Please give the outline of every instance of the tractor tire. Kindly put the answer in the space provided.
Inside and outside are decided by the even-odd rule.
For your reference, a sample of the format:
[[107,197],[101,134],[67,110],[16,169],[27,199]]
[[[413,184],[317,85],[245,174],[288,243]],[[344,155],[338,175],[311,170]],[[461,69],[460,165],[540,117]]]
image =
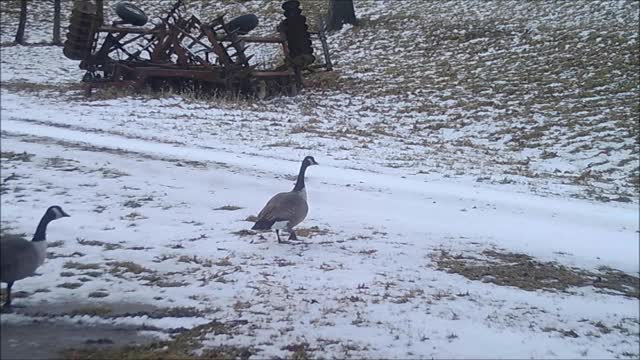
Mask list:
[[120,2],[116,4],[115,9],[116,14],[124,21],[132,25],[137,26],[142,26],[146,24],[148,20],[148,18],[144,11],[132,4],[127,2]]
[[257,16],[253,14],[246,14],[237,17],[229,21],[227,25],[230,32],[237,31],[238,35],[245,35],[258,26],[259,20]]

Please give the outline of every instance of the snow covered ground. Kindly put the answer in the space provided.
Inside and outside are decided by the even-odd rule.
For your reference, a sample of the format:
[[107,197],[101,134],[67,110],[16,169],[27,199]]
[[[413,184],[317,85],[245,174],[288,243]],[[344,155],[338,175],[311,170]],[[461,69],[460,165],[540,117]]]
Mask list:
[[[295,356],[415,358],[636,358],[640,353],[638,191],[632,180],[638,172],[637,124],[632,123],[639,88],[623,84],[636,80],[621,63],[610,83],[623,90],[562,83],[551,97],[552,79],[533,80],[510,95],[509,85],[495,79],[486,99],[471,96],[457,54],[440,51],[421,68],[427,76],[403,79],[381,76],[397,74],[385,52],[370,46],[369,56],[379,59],[364,69],[354,37],[384,48],[386,39],[371,36],[382,23],[403,19],[420,24],[445,20],[434,14],[455,13],[467,27],[485,15],[506,22],[522,19],[527,11],[539,11],[549,23],[530,24],[533,41],[514,36],[526,28],[495,26],[515,43],[499,41],[501,47],[515,49],[529,40],[552,59],[563,57],[561,49],[543,44],[563,18],[574,16],[570,34],[608,23],[626,43],[608,33],[600,42],[619,51],[613,62],[637,53],[637,36],[630,29],[637,21],[637,3],[623,2],[607,10],[590,2],[566,3],[559,13],[525,3],[464,3],[471,11],[459,14],[455,3],[424,5],[425,15],[410,17],[397,2],[362,2],[363,28],[347,28],[331,37],[332,44],[350,49],[338,56],[337,89],[315,78],[302,96],[261,102],[195,99],[173,95],[127,95],[86,100],[75,86],[82,74],[58,47],[1,47],[2,232],[31,234],[47,205],[60,204],[72,217],[49,225],[49,258],[37,276],[16,283],[15,291],[25,291],[16,301],[43,312],[2,315],[2,323],[18,323],[51,317],[66,323],[133,325],[161,339],[215,321],[233,325],[229,330],[204,333],[197,347],[237,346],[258,358]],[[311,214],[300,226],[301,244],[277,244],[275,234],[250,232],[251,219],[274,193],[289,190],[303,156],[312,154],[322,166],[309,168],[307,183]],[[532,286],[510,281],[534,277],[520,271],[506,274],[489,270],[478,279],[467,270],[488,263],[500,269],[523,264],[549,271]],[[475,34],[462,48],[473,54],[482,45],[494,61],[502,61],[489,33]],[[147,304],[166,311],[164,316],[114,314],[121,303]],[[276,11],[260,2],[247,2],[250,11]],[[609,67],[590,46],[588,60]],[[457,75],[428,70],[429,65],[457,70]],[[453,45],[445,38],[432,46],[442,49]],[[73,309],[51,314],[62,303]],[[503,259],[531,257],[518,264]],[[598,99],[584,100],[585,95],[597,93]]]

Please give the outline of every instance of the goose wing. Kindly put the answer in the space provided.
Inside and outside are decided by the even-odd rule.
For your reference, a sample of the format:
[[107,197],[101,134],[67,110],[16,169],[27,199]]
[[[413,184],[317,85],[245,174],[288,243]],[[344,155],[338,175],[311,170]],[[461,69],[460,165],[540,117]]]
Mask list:
[[38,256],[31,242],[19,237],[7,237],[0,240],[0,277],[2,281],[15,281],[32,275],[38,266]]
[[[264,227],[269,228],[277,221],[288,221],[291,227],[295,226],[306,217],[308,210],[308,206],[306,200],[298,193],[294,192],[278,193],[270,199],[259,214],[258,219],[256,223],[260,229]],[[264,226],[258,225],[259,224],[264,224]]]

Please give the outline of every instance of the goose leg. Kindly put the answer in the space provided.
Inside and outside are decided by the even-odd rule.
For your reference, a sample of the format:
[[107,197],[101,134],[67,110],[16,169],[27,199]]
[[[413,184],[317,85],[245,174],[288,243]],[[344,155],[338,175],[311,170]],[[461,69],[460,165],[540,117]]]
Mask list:
[[7,298],[2,308],[2,312],[9,312],[11,309],[11,289],[14,282],[12,281],[7,283]]
[[290,240],[298,240],[295,232],[292,228],[290,231],[289,241]]
[[276,229],[276,233],[278,241],[278,243],[282,243],[281,239],[279,235],[279,231],[280,230]]

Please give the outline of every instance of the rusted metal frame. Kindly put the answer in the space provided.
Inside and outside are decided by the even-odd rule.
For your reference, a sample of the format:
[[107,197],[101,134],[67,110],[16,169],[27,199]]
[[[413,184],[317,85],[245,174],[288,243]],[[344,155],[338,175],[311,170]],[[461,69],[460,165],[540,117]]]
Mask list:
[[[140,38],[144,36],[144,34],[142,34],[137,36],[132,39],[122,42],[118,41],[114,43],[114,46],[108,51],[111,52],[116,49],[118,49],[124,53],[130,57],[125,61],[130,61],[134,59],[141,60],[143,60],[142,59],[126,50],[124,46],[132,43]],[[124,36],[128,35],[125,32]]]
[[218,57],[221,61],[223,65],[228,66],[232,65],[233,63],[229,55],[222,46],[217,40],[215,35],[211,29],[205,24],[201,25],[201,29],[207,36],[212,46],[213,51]]
[[[240,40],[238,39],[237,30],[229,31],[228,25],[224,21],[224,15],[221,15],[209,24],[204,26],[210,26],[215,23],[219,29],[223,31],[225,35],[219,40],[219,42],[230,62],[233,63],[232,56],[237,57],[238,62],[244,65],[248,65],[248,59],[244,53],[247,47],[240,47]],[[232,47],[236,50],[236,54],[229,54],[226,50]],[[222,43],[226,41],[231,43],[229,46],[224,46]],[[216,34],[211,31],[216,39]]]
[[[289,49],[288,46],[287,41],[283,41],[282,43],[283,53],[287,63],[289,63],[290,55]],[[283,31],[279,31],[280,36],[282,39],[286,39],[286,35]]]
[[89,63],[98,64],[105,61],[110,53],[114,51],[119,49],[129,56],[129,60],[132,58],[138,58],[123,48],[124,46],[133,42],[137,40],[144,35],[140,35],[136,36],[132,39],[122,42],[120,41],[129,34],[121,32],[114,36],[114,33],[108,33],[102,46],[100,50],[93,57],[93,61]]
[[236,50],[236,53],[232,55],[231,54],[228,56],[236,56],[238,60],[241,64],[248,64],[248,59],[245,54],[245,50],[249,47],[243,47],[241,40],[238,39],[237,30],[229,31],[227,24],[223,22],[222,25],[224,30],[227,35],[224,37],[229,41],[231,46]]
[[199,44],[207,49],[215,51],[211,47],[203,42],[199,39],[175,25],[169,24],[174,30],[176,30],[183,35],[180,39],[179,37],[174,38],[174,48],[177,49],[179,48],[184,50],[195,60],[200,63],[204,65],[211,65],[207,61],[201,58],[193,52],[187,47],[182,46],[182,40],[186,37],[193,40],[192,44],[198,43]]
[[293,70],[281,71],[265,71],[257,70],[252,73],[252,76],[259,78],[276,78],[295,77],[295,73]]
[[321,43],[325,62],[323,65],[314,67],[315,68],[321,67],[325,67],[328,71],[332,71],[333,70],[333,66],[330,57],[326,36],[324,32],[325,31],[320,30],[319,32],[310,32],[310,34],[316,34]]
[[195,70],[173,69],[169,69],[150,67],[146,67],[142,68],[138,68],[133,71],[137,74],[137,78],[143,78],[147,79],[151,77],[174,78],[186,78],[218,83],[225,83],[224,79],[222,75],[222,70],[212,71],[208,70]]
[[100,65],[105,63],[109,59],[108,55],[113,49],[113,45],[117,43],[126,36],[126,33],[121,33],[114,37],[111,33],[108,33],[100,49],[96,53],[86,60],[86,63],[90,65]]
[[238,38],[242,41],[249,43],[281,43],[286,41],[286,40],[282,38],[277,36],[269,37],[265,37],[243,36],[238,36]]
[[155,28],[135,28],[111,26],[100,26],[97,31],[103,32],[114,33],[118,33],[141,34],[152,34],[158,31],[158,29],[154,27]]
[[172,41],[173,32],[169,31],[168,27],[168,23],[165,23],[161,30],[158,34],[157,41],[157,45],[155,46],[151,56],[152,61],[164,61],[171,57],[169,51],[171,47]]
[[[120,42],[119,40],[118,45],[122,47],[123,47],[136,41],[141,38],[144,38],[145,35],[148,35],[146,34],[139,34],[130,39],[123,42]],[[128,33],[123,35],[125,35],[125,36],[130,34]],[[124,38],[123,36],[122,40]]]
[[178,13],[180,12],[180,7],[183,7],[182,0],[177,0],[175,4],[173,6],[171,10],[170,10],[165,18],[163,18],[163,22],[168,23],[169,19],[173,19],[175,22],[176,17],[173,16],[178,15],[178,19],[180,17]]
[[178,27],[174,25],[170,24],[170,26],[171,26],[183,35],[184,35],[182,39],[184,39],[184,37],[189,37],[193,42],[192,44],[198,43],[199,44],[206,48],[210,49],[211,50],[215,50],[210,46],[208,45],[203,42],[198,38]]
[[147,51],[148,55],[149,53],[149,58],[151,58],[151,50],[148,50],[154,45],[155,41],[156,35],[152,35],[150,39],[147,39],[143,37],[147,42],[147,44],[143,46],[134,53],[134,54],[137,58],[143,51]]

